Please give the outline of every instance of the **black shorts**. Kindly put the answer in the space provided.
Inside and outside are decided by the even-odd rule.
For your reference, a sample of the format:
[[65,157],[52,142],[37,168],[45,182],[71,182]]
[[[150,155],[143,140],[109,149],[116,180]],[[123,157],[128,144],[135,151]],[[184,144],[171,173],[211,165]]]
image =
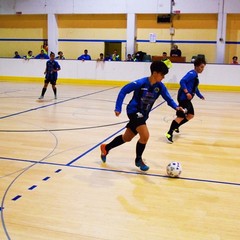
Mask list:
[[128,114],[129,121],[127,125],[126,124],[126,128],[129,128],[134,134],[138,134],[137,130],[136,129],[137,127],[141,125],[145,125],[146,124],[146,120],[143,114],[139,112],[131,114]]
[[[191,101],[187,100],[183,100],[185,101],[179,101],[179,107],[180,105],[183,109],[187,109],[187,114],[191,114],[194,115],[194,109]],[[181,111],[177,111],[176,113],[177,117],[185,118],[185,113]]]
[[56,85],[57,78],[52,74],[48,74],[50,75],[47,75],[45,79],[45,83],[49,83],[53,85]]

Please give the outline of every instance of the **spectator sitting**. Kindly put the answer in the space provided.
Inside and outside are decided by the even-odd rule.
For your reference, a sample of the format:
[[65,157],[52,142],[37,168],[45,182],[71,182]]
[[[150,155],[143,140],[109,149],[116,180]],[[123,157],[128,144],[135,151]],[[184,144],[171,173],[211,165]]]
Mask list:
[[82,61],[87,60],[91,60],[91,56],[89,54],[88,56],[88,51],[86,48],[84,51],[84,55],[83,53],[82,55],[78,57],[78,60],[84,60]]
[[34,58],[33,53],[31,50],[29,50],[27,55],[22,58],[27,59],[29,59],[27,60]]
[[21,58],[21,57],[18,52],[19,51],[15,51],[15,53],[13,54],[15,54],[13,58]]
[[99,58],[98,57],[97,61],[104,61],[105,59],[104,58],[104,54],[102,53],[100,53]]
[[231,65],[232,64],[238,64],[238,57],[237,56],[233,56],[232,61]]
[[34,58],[37,59],[49,59],[49,56],[43,52],[45,51],[43,50],[41,50],[40,54],[39,54]]
[[58,57],[57,55],[56,59],[65,60],[65,58],[62,51],[59,51],[58,53]]
[[173,49],[171,50],[170,55],[171,57],[174,56],[172,57],[176,56],[181,57],[182,54],[180,48],[179,50],[177,45],[173,45]]
[[162,60],[160,61],[163,61],[169,69],[170,68],[172,67],[172,62],[171,62],[169,58],[168,60],[167,53],[166,52],[163,52],[162,56]]
[[41,45],[41,50],[43,50],[45,54],[48,54],[48,44],[46,40],[43,42],[43,45]]
[[120,61],[120,56],[118,54],[116,49],[115,49],[112,55],[112,61]]
[[128,54],[127,57],[126,61],[133,61],[132,55],[130,54]]
[[112,59],[109,54],[106,54],[105,59],[104,57],[104,61],[112,61]]

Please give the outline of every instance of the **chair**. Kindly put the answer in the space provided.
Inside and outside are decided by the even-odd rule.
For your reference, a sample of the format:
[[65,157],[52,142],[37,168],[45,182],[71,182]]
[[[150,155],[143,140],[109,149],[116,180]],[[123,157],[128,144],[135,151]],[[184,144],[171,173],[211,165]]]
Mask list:
[[143,58],[143,62],[151,62],[152,60],[151,55],[144,55]]

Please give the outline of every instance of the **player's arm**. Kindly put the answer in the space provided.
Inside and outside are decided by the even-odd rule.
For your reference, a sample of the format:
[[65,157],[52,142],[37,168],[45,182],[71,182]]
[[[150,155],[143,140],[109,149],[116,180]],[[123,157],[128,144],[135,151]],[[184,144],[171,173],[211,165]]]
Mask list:
[[184,109],[183,108],[178,106],[174,100],[173,100],[168,91],[165,85],[163,84],[161,88],[161,94],[163,98],[167,103],[170,106],[175,110],[179,111],[183,111],[184,113]]
[[180,81],[180,84],[181,88],[185,94],[188,100],[191,100],[192,99],[192,95],[187,86],[189,81],[191,81],[192,78],[195,78],[195,76],[194,72],[190,71],[192,72],[188,72]]
[[61,70],[61,68],[59,64],[58,63],[57,61],[55,67],[54,65],[54,70],[52,71],[57,72],[60,70]]
[[138,84],[136,80],[135,82],[132,82],[124,86],[120,91],[117,98],[115,108],[115,115],[118,116],[121,114],[122,109],[122,105],[126,95],[138,88]]
[[204,96],[200,93],[199,89],[197,87],[196,94],[200,99],[205,100]]

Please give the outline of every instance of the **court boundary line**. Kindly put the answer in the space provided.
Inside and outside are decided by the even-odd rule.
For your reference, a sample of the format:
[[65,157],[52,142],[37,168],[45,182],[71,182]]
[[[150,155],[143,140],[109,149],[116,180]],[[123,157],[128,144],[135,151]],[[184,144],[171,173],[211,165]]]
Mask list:
[[[192,178],[186,177],[172,178],[166,175],[160,174],[143,172],[139,171],[132,171],[113,169],[103,168],[99,167],[95,167],[76,165],[71,165],[58,163],[50,162],[42,162],[31,160],[27,160],[14,158],[10,158],[0,157],[0,159],[8,161],[28,162],[31,163],[39,164],[44,165],[48,165],[60,167],[75,168],[91,170],[99,171],[112,172],[127,174],[136,175],[142,175],[152,177],[166,178],[174,180],[180,180],[193,181],[206,183],[210,183],[226,185],[239,186],[240,188],[240,183],[224,181],[205,179]],[[101,162],[101,164],[105,164],[103,163]]]

